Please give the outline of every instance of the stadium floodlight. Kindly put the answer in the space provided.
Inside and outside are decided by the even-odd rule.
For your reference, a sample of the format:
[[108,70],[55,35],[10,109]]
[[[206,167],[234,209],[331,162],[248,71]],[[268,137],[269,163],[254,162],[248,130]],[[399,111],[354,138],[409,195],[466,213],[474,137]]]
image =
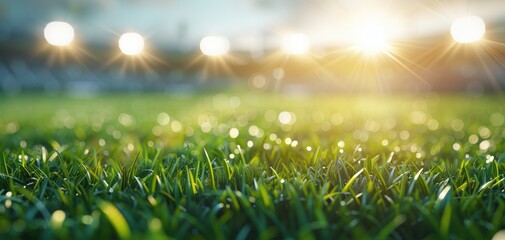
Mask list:
[[121,35],[118,42],[119,48],[123,54],[128,55],[137,55],[141,53],[143,51],[144,47],[144,38],[139,34],[135,32],[129,32]]
[[47,24],[44,29],[44,36],[46,40],[50,45],[57,46],[66,46],[72,43],[74,38],[74,29],[69,23],[60,21],[54,21]]
[[225,37],[221,36],[207,36],[203,38],[202,38],[200,42],[200,49],[203,54],[209,56],[220,56],[224,55],[228,53],[230,49],[230,44],[229,40]]

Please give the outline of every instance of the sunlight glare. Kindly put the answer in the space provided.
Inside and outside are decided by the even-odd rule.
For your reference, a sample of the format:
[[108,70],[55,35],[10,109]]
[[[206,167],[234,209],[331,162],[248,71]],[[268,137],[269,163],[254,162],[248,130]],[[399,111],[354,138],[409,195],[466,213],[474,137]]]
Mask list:
[[388,45],[383,27],[378,24],[373,23],[369,23],[358,27],[356,32],[355,39],[355,46],[357,50],[367,54],[373,54],[385,51],[388,49]]
[[304,54],[308,52],[310,48],[310,41],[308,37],[306,35],[302,34],[294,34],[283,37],[282,46],[283,51],[289,54],[294,55],[300,55]]
[[141,53],[143,51],[144,47],[144,39],[140,34],[133,32],[128,32],[130,33],[125,33],[121,35],[118,42],[119,46],[119,48],[123,54],[128,55],[137,55]]
[[74,38],[74,30],[72,26],[68,23],[66,22],[57,21],[53,21],[53,22],[48,23],[44,29],[44,36],[47,42],[52,45],[55,46],[66,46],[72,43],[72,42]]
[[230,44],[229,40],[225,37],[219,36],[205,36],[200,42],[200,48],[203,54],[209,56],[220,56],[224,55],[228,53],[230,49]]
[[462,17],[454,21],[451,27],[451,34],[454,40],[460,43],[470,43],[475,42],[479,40],[484,36],[486,29],[485,23],[480,17],[474,16],[465,16],[467,17]]

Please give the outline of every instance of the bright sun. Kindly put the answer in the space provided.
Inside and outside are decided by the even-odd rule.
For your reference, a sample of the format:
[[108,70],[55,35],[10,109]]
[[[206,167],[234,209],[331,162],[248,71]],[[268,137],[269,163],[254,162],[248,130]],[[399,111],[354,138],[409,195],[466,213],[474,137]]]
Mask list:
[[454,21],[451,27],[451,34],[454,40],[460,43],[468,43],[475,42],[479,40],[484,36],[486,29],[485,23],[480,17],[474,16],[465,16],[467,17],[462,17]]
[[388,45],[385,33],[382,27],[378,24],[368,23],[370,24],[365,24],[361,26],[356,29],[355,38],[355,46],[357,50],[367,54],[373,54],[389,50],[388,49]]
[[294,55],[300,55],[304,54],[308,52],[310,48],[310,41],[308,37],[306,35],[302,34],[291,34],[293,35],[288,35],[284,37],[282,43],[282,47],[283,51],[289,54]]

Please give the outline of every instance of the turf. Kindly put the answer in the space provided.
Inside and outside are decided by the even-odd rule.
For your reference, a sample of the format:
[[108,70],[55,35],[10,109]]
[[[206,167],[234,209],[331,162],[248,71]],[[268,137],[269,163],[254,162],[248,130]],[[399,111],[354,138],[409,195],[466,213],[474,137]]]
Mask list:
[[0,239],[91,239],[144,239],[261,239],[282,238],[305,239],[489,239],[505,226],[505,139],[503,96],[451,96],[431,94],[415,96],[299,96],[226,92],[218,94],[176,95],[143,94],[76,97],[61,95],[25,95],[0,97]]

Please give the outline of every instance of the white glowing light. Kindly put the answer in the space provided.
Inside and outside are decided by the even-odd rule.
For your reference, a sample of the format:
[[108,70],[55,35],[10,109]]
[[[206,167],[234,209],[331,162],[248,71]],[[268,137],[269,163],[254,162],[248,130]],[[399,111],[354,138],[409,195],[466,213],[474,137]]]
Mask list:
[[451,34],[454,40],[460,43],[468,43],[475,42],[481,39],[485,35],[486,29],[485,23],[480,17],[474,16],[467,16],[458,19],[454,21],[451,27]]
[[236,128],[231,128],[229,132],[230,137],[234,139],[238,137],[239,135],[239,130]]
[[278,118],[279,122],[284,125],[293,124],[295,121],[295,115],[293,113],[285,111],[279,113]]
[[203,54],[209,56],[220,56],[224,55],[228,53],[230,49],[230,44],[229,40],[225,37],[219,36],[205,36],[200,42],[200,48]]
[[304,54],[308,52],[310,48],[310,41],[308,37],[303,34],[293,34],[284,37],[282,43],[282,47],[283,51],[289,54],[294,55],[300,55]]
[[49,23],[48,23],[44,29],[44,36],[47,42],[52,45],[55,46],[66,46],[72,43],[72,42],[74,38],[74,30],[72,26],[68,23],[59,21],[54,21]]
[[130,33],[125,33],[121,35],[118,42],[119,46],[119,48],[123,54],[128,55],[137,55],[141,53],[143,51],[144,47],[144,39],[140,34],[133,32],[128,32]]
[[388,50],[388,43],[386,39],[386,35],[383,27],[379,24],[371,23],[367,23],[357,28],[357,31],[355,37],[355,45],[356,49],[364,53],[371,54],[382,52]]

